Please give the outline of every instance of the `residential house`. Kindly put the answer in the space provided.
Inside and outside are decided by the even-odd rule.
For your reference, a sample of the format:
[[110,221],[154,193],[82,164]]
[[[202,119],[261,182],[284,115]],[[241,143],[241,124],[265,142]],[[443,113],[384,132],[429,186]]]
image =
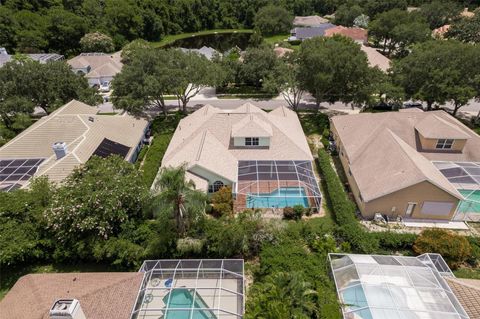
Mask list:
[[186,178],[193,181],[198,189],[212,194],[225,186],[230,186],[236,199],[235,207],[239,210],[247,208],[281,208],[297,204],[318,209],[320,205],[320,193],[312,166],[313,158],[296,113],[285,107],[279,107],[267,113],[249,102],[234,109],[222,109],[206,105],[180,121],[162,161],[162,167],[177,167],[185,163],[187,170]]
[[443,39],[446,33],[447,33],[451,26],[450,24],[446,24],[446,25],[440,27],[433,30],[432,32],[432,36],[435,38]]
[[73,100],[51,114],[40,119],[13,139],[0,148],[0,190],[7,191],[27,187],[32,177],[45,176],[55,182],[60,182],[71,173],[73,169],[86,162],[94,155],[106,157],[112,154],[118,155],[130,162],[134,162],[143,144],[143,140],[149,125],[147,120],[135,118],[127,114],[119,115],[98,115],[96,108],[77,101]]
[[312,27],[296,27],[291,30],[291,35],[288,40],[291,41],[301,41],[315,37],[322,36],[324,36],[326,31],[327,30],[331,28],[335,27],[335,25],[330,23],[325,23],[318,26]]
[[340,35],[347,37],[360,44],[364,44],[367,43],[368,39],[368,34],[367,30],[362,28],[354,27],[335,26],[335,27],[330,28],[325,30],[324,36],[329,37],[330,37],[337,34]]
[[274,49],[274,52],[277,57],[280,58],[292,53],[294,51],[293,49],[285,48],[278,46],[277,45]]
[[377,212],[392,218],[401,217],[405,219],[430,220],[450,220],[455,217],[478,219],[480,215],[480,136],[444,111],[423,112],[417,109],[407,109],[400,112],[374,113],[365,113],[354,115],[336,116],[331,119],[331,129],[340,159],[346,174],[351,190],[363,217],[371,220]]
[[[51,61],[59,61],[64,59],[63,55],[56,54],[52,53],[38,53],[36,54],[23,54],[31,59],[40,63],[44,64]],[[0,67],[1,67],[6,63],[12,60],[12,56],[9,54],[5,48],[0,48]]]
[[293,26],[298,27],[317,27],[323,24],[328,23],[329,23],[329,20],[316,15],[312,16],[296,16],[293,21]]
[[391,60],[382,54],[376,49],[362,44],[360,48],[366,54],[368,61],[370,67],[377,67],[384,72],[386,72],[391,66]]
[[193,318],[209,318],[242,319],[245,311],[245,294],[244,261],[240,259],[184,259],[180,260],[145,260],[138,272],[68,273],[32,274],[21,277],[0,302],[0,318],[19,319],[139,319],[162,318]]
[[219,57],[220,53],[218,51],[213,48],[205,46],[203,46],[199,49],[195,49],[179,48],[184,52],[193,52],[203,56],[210,60],[211,60],[216,56],[218,55]]
[[99,86],[104,83],[110,83],[114,76],[120,72],[123,66],[119,53],[110,54],[100,53],[81,53],[81,54],[67,61],[74,73],[83,75],[86,77],[90,86]]

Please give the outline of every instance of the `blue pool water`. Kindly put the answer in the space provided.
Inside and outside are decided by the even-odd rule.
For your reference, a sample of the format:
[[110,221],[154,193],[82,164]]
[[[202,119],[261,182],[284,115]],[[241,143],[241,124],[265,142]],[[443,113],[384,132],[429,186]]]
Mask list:
[[304,207],[309,207],[308,199],[305,190],[301,187],[282,187],[270,193],[263,193],[255,196],[248,194],[247,197],[247,208],[270,208],[272,207],[277,208],[292,207],[296,205],[301,205]]
[[[198,293],[194,299],[194,292],[184,288],[175,288],[162,299],[168,309],[162,319],[215,319],[217,318],[212,311],[208,310],[195,310],[195,308],[208,308],[208,306]],[[175,308],[194,308],[190,310],[175,310]],[[190,315],[193,310],[193,316]]]

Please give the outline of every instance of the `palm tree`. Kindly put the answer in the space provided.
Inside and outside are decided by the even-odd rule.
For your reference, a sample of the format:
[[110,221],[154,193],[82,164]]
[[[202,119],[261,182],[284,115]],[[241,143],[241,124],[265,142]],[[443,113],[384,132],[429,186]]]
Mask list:
[[195,184],[191,181],[185,180],[186,166],[184,165],[174,168],[170,167],[161,169],[158,179],[155,186],[158,193],[154,199],[155,207],[159,213],[167,212],[174,218],[178,234],[184,236],[190,223],[198,219],[200,215],[204,213],[207,198],[205,193],[195,190]]

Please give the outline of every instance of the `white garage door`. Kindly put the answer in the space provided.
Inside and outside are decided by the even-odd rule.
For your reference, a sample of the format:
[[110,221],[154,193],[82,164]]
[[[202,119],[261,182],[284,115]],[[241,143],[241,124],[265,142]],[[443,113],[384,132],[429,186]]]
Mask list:
[[423,203],[421,211],[422,214],[445,216],[449,214],[452,209],[454,205],[454,203],[450,202],[441,202],[427,201]]

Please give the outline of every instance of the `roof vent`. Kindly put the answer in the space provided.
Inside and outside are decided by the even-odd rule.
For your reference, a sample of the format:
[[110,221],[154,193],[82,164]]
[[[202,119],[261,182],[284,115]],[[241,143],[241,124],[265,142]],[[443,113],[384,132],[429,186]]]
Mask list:
[[49,319],[86,319],[85,315],[82,309],[78,300],[76,299],[60,299],[55,301],[50,310],[49,315]]
[[94,117],[93,116],[89,116],[88,119],[90,122],[94,122]]
[[67,144],[64,142],[55,142],[52,147],[57,159],[57,160],[62,158],[67,155]]

